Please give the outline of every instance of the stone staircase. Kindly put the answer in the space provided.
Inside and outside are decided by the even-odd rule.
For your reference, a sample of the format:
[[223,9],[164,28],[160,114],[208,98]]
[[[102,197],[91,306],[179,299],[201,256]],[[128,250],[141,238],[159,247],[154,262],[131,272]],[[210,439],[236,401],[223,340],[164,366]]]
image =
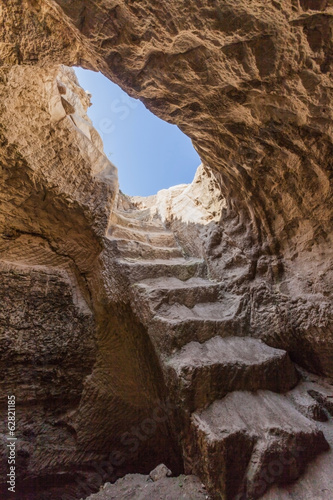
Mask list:
[[116,226],[111,226],[109,236],[111,237],[120,253],[124,257],[139,259],[160,259],[164,260],[182,258],[183,254],[176,242],[172,232],[166,230],[161,220],[156,218],[150,222],[146,220],[150,214],[149,210],[134,211],[130,212],[127,216],[123,213],[117,212],[113,214],[113,220]]
[[329,447],[324,436],[314,422],[301,413],[286,394],[298,384],[299,376],[286,351],[273,348],[254,338],[246,337],[237,324],[239,297],[224,293],[221,284],[209,279],[205,261],[185,256],[171,231],[167,230],[159,218],[151,218],[149,210],[121,210],[114,214],[108,235],[115,249],[117,265],[128,284],[129,298],[133,310],[146,328],[159,358],[170,397],[179,407],[176,418],[179,426],[186,472],[198,475],[205,484],[213,499],[242,500],[260,498],[273,483],[283,483],[297,479],[309,461]]

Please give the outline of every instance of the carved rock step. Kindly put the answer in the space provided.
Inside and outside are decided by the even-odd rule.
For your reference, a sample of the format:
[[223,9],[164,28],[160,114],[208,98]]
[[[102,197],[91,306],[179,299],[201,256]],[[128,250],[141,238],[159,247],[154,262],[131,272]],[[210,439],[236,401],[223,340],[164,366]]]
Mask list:
[[176,241],[173,233],[167,230],[154,232],[150,231],[146,231],[139,229],[135,229],[126,227],[118,226],[114,226],[110,228],[108,236],[112,239],[118,239],[138,241],[158,247],[171,247],[176,246]]
[[161,259],[147,260],[141,261],[129,259],[118,259],[117,262],[119,269],[128,279],[132,283],[140,282],[145,279],[161,277],[175,277],[181,280],[185,281],[190,278],[197,276],[206,276],[207,270],[205,262],[201,259],[194,259],[176,258],[165,260]]
[[221,288],[221,284],[198,277],[191,278],[186,281],[180,280],[174,277],[163,277],[161,278],[151,279],[145,280],[135,285],[136,293],[140,294],[141,299],[149,304],[153,312],[158,307],[165,303],[171,305],[176,303],[180,303],[190,308],[199,302],[210,302],[218,300]]
[[171,320],[218,320],[225,319],[228,317],[234,317],[239,308],[239,296],[225,294],[220,301],[196,303],[192,308],[182,304],[164,305],[158,310],[158,315]]
[[156,309],[156,314],[152,319],[149,326],[149,334],[154,344],[156,349],[161,356],[168,357],[190,342],[195,341],[202,343],[216,336],[224,337],[237,336],[244,336],[242,329],[242,324],[237,316],[240,303],[240,297],[236,295],[225,295],[217,302],[200,303],[191,308],[178,304],[171,305],[163,304]]
[[214,499],[225,500],[250,500],[258,498],[274,483],[285,483],[297,479],[304,469],[306,464],[319,453],[329,448],[323,434],[315,424],[298,412],[284,396],[267,391],[258,391],[257,393],[241,392],[230,393],[223,399],[215,402],[206,410],[194,413],[191,418],[191,430],[184,446],[188,469],[200,476],[211,492]]
[[191,412],[198,408],[202,408],[232,391],[243,390],[253,391],[263,389],[284,393],[293,388],[298,383],[298,377],[295,368],[286,351],[269,347],[260,340],[252,338],[229,337],[229,338],[215,337],[202,344],[195,342],[189,343],[178,353],[169,359],[167,366],[168,377],[173,393],[177,394],[179,403]]
[[130,212],[130,214],[114,212],[111,217],[111,221],[114,225],[121,226],[131,229],[138,230],[157,232],[161,231],[164,232],[167,230],[161,220],[157,218],[145,220],[145,219],[139,211],[135,212]]
[[130,240],[117,239],[113,239],[111,244],[115,245],[121,256],[125,258],[128,257],[135,259],[164,259],[181,258],[183,255],[181,249],[178,247],[155,247],[147,243]]
[[145,221],[150,220],[152,219],[151,212],[150,208],[138,209],[140,208],[132,208],[134,209],[125,210],[119,209],[118,208],[117,213],[126,218]]

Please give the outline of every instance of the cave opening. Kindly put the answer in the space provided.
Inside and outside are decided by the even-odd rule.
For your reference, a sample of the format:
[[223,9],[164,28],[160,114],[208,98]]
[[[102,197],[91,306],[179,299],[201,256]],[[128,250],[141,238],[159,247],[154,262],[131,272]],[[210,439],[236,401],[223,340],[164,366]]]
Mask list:
[[88,110],[88,115],[103,141],[105,154],[118,169],[120,190],[127,195],[144,197],[154,195],[159,191],[179,184],[190,184],[201,161],[189,138],[175,125],[165,122],[149,111],[140,100],[132,98],[117,85],[100,73],[75,67],[75,72],[80,84],[91,96],[91,104]]

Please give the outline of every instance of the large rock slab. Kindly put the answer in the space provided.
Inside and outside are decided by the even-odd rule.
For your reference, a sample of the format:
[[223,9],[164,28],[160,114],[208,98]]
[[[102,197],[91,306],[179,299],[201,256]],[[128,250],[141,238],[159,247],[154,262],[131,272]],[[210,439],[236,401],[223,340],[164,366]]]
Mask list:
[[182,407],[188,411],[193,411],[198,408],[202,408],[232,391],[245,390],[252,391],[263,389],[284,393],[291,389],[297,384],[298,378],[295,368],[288,355],[285,351],[271,348],[257,339],[231,337],[227,338],[215,337],[202,344],[193,341],[186,345],[181,351],[170,358],[167,363],[170,382],[174,392],[177,396]]
[[328,444],[321,430],[311,421],[298,412],[283,396],[267,391],[260,391],[253,393],[240,391],[229,394],[224,399],[214,402],[208,409],[192,414],[191,436],[187,438],[185,448],[188,459],[188,468],[199,475],[212,493],[213,498],[230,500],[251,499],[259,498],[274,483],[285,483],[297,479],[304,470],[307,463],[315,458],[317,454],[328,449]]

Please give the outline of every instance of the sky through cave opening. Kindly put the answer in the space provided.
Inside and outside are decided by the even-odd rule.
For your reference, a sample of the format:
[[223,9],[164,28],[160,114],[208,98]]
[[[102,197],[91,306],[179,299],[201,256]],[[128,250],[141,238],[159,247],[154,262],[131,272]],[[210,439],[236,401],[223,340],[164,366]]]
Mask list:
[[155,194],[162,189],[166,189],[174,185],[191,183],[197,168],[201,162],[190,140],[176,125],[172,125],[158,118],[152,113],[138,100],[131,98],[117,85],[109,80],[102,74],[80,68],[75,69],[80,85],[92,94],[92,104],[87,113],[103,140],[105,153],[118,169],[120,190],[129,196],[147,196]]

